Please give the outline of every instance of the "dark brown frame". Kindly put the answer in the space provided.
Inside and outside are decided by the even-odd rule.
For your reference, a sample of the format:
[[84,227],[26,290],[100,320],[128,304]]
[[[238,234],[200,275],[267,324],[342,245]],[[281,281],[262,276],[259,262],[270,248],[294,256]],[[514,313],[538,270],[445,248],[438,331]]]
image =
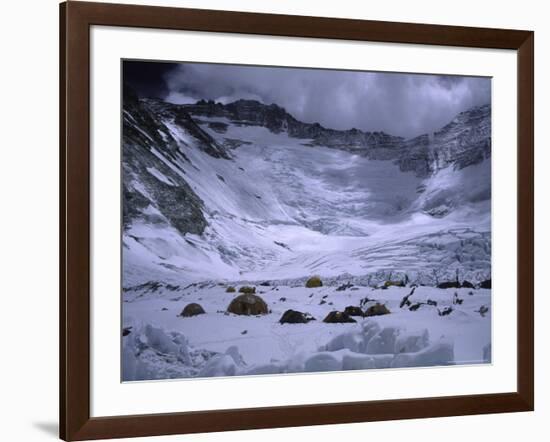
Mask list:
[[[534,155],[534,33],[528,31],[493,29],[263,14],[69,1],[60,5],[60,437],[65,440],[78,440],[314,425],[506,412],[529,411],[534,409]],[[333,39],[508,49],[516,50],[518,57],[518,233],[518,306],[517,391],[492,394],[312,405],[90,418],[90,248],[89,93],[89,30],[91,25],[170,29]]]

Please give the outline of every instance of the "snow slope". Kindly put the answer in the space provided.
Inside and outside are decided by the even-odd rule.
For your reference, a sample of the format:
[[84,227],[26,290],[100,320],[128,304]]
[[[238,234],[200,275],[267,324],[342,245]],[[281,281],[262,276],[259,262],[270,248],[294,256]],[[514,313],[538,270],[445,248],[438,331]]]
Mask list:
[[[453,276],[457,266],[469,274],[475,269],[484,271],[478,280],[487,279],[489,274],[490,232],[490,160],[462,169],[446,168],[427,178],[420,178],[411,172],[403,172],[391,161],[374,160],[343,150],[311,145],[286,133],[273,133],[264,127],[235,125],[225,118],[202,118],[200,127],[221,145],[228,140],[239,140],[240,146],[230,151],[231,159],[214,158],[195,146],[196,142],[185,129],[169,121],[164,121],[164,129],[177,143],[185,158],[171,159],[155,149],[152,153],[184,180],[203,203],[203,212],[207,226],[201,235],[177,232],[169,222],[160,225],[136,221],[125,232],[125,287],[154,279],[157,266],[164,279],[179,282],[190,282],[213,279],[230,280],[299,278],[315,272],[331,277],[343,273],[362,275],[382,270],[432,274],[433,266],[449,268]],[[443,250],[454,256],[468,255],[461,261],[433,259],[430,248]],[[170,178],[152,167],[147,171],[160,182],[170,185]],[[227,125],[223,136],[208,127],[213,123]],[[415,259],[406,259],[406,255],[397,253],[403,245]],[[472,252],[463,249],[477,242],[483,245]],[[455,229],[466,229],[467,233],[457,234]],[[138,264],[139,271],[131,271]]]

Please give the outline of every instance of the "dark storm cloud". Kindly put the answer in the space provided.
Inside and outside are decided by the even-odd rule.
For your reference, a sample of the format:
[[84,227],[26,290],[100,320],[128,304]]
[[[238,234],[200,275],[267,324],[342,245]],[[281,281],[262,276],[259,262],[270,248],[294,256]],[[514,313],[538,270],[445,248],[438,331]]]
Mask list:
[[201,98],[210,99],[226,103],[242,98],[259,100],[267,104],[275,103],[283,107],[297,119],[307,122],[318,122],[324,126],[337,129],[359,128],[363,130],[378,131],[409,137],[436,130],[451,120],[456,114],[473,106],[491,102],[490,79],[471,77],[382,73],[309,69],[250,67],[246,66],[182,63],[171,67],[162,74],[164,82],[157,92],[161,96],[160,90],[166,91],[163,98],[174,103],[192,103]]
[[137,92],[140,97],[149,97],[164,98],[170,92],[164,79],[164,75],[169,72],[178,68],[178,64],[166,62],[149,62],[131,61],[125,60],[123,63],[123,75],[124,83],[130,86],[133,90]]

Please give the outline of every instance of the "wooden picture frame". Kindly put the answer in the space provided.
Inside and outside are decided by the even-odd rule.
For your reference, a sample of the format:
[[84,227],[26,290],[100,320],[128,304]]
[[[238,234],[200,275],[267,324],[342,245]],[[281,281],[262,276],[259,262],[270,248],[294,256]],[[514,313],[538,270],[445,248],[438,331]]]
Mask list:
[[[529,31],[478,28],[278,15],[82,2],[72,1],[60,4],[60,388],[60,437],[65,440],[77,440],[128,437],[328,424],[525,411],[534,410],[534,173],[534,33]],[[517,325],[517,391],[476,395],[274,407],[128,416],[90,417],[90,77],[90,29],[93,25],[234,33],[400,43],[517,50],[518,106],[517,115],[518,183],[517,232],[518,248]]]

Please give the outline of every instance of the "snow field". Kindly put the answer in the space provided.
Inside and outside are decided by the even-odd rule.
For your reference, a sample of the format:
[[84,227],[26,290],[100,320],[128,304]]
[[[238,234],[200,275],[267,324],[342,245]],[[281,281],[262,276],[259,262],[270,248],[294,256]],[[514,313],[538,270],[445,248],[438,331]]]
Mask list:
[[[212,284],[208,286],[195,285],[183,290],[161,291],[133,300],[129,296],[124,305],[124,327],[132,327],[131,333],[124,338],[124,380],[222,376],[261,374],[452,365],[490,362],[491,321],[489,312],[483,317],[477,311],[483,305],[491,308],[490,290],[438,289],[431,287],[418,287],[410,299],[413,303],[431,300],[438,303],[437,307],[423,305],[416,311],[398,308],[401,299],[411,291],[410,287],[391,287],[385,290],[362,287],[353,287],[344,291],[336,291],[336,287],[307,288],[282,286],[272,287],[257,286],[257,294],[268,303],[271,313],[260,316],[239,316],[225,313],[228,304],[238,293],[226,293],[224,286]],[[364,297],[386,304],[392,314],[366,318],[355,317],[357,324],[327,324],[321,321],[332,310],[343,311],[348,304],[357,306]],[[312,314],[317,319],[306,324],[279,324],[279,319],[288,308]],[[205,314],[188,318],[178,317],[182,309],[190,302],[197,302],[206,310]],[[437,311],[451,306],[455,310],[449,315],[440,317]],[[463,301],[461,305],[452,304],[455,291]]]

